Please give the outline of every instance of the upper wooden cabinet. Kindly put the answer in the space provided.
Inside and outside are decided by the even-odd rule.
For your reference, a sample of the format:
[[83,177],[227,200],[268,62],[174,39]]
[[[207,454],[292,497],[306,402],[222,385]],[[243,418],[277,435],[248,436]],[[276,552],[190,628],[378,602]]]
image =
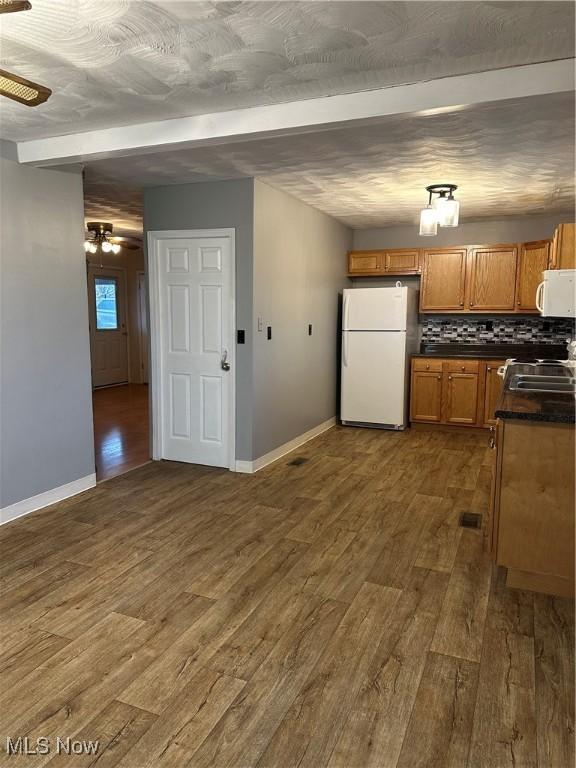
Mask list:
[[420,249],[399,249],[352,251],[348,253],[348,275],[353,276],[372,276],[420,274]]
[[542,280],[542,272],[548,268],[550,249],[550,241],[544,240],[521,244],[516,279],[516,310],[521,311],[536,311],[536,291],[539,284]]
[[466,264],[467,254],[466,248],[450,248],[425,250],[422,254],[422,280],[420,296],[420,310],[424,312],[450,312],[463,310],[465,301]]
[[479,312],[504,311],[513,311],[515,307],[515,291],[518,250],[517,245],[497,245],[493,246],[472,247],[469,254],[468,293],[468,307],[470,311]]
[[384,262],[385,271],[392,274],[414,274],[420,272],[420,249],[397,249],[383,252],[385,257]]
[[558,225],[552,242],[549,269],[572,269],[576,268],[576,224],[572,223],[565,223]]
[[383,270],[383,256],[382,251],[364,251],[360,252],[349,252],[348,257],[348,274],[353,275],[375,275],[380,274]]

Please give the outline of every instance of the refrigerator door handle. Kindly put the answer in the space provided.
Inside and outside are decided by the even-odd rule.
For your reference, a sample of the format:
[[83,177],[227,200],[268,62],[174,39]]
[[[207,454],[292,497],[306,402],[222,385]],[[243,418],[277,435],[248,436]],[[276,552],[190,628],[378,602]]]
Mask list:
[[348,332],[344,330],[343,335],[343,365],[344,367],[348,367]]
[[349,296],[347,292],[344,295],[343,318],[343,329],[348,331],[348,326],[349,304]]

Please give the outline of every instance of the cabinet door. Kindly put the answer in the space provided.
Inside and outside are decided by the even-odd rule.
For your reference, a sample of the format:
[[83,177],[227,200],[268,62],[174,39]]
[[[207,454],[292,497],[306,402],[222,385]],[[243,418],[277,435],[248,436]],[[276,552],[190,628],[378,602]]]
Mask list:
[[542,279],[542,272],[548,268],[550,245],[550,241],[544,240],[521,244],[518,263],[516,287],[516,310],[520,312],[538,312],[535,301],[537,288]]
[[385,251],[385,272],[393,274],[418,274],[420,271],[420,253],[419,249],[400,249]]
[[441,422],[442,389],[442,374],[437,372],[423,371],[413,371],[412,376],[411,407],[411,420],[415,421],[432,422]]
[[478,388],[478,374],[468,373],[449,373],[445,374],[444,386],[445,396],[444,422],[450,424],[475,425],[477,420]]
[[556,230],[552,244],[549,269],[572,269],[576,268],[576,224],[572,223],[565,223],[559,225]]
[[471,248],[469,258],[468,305],[469,309],[476,312],[497,311],[513,311],[515,307],[515,287],[518,249],[516,245],[497,245]]
[[384,270],[383,257],[382,251],[360,251],[358,252],[349,252],[348,257],[348,274],[352,275],[356,274],[361,275],[382,274]]
[[486,427],[496,425],[496,420],[494,413],[503,388],[503,380],[497,373],[498,368],[506,362],[501,360],[499,361],[488,361],[486,365],[486,374],[484,394],[484,414],[483,423]]
[[422,255],[422,280],[420,298],[420,311],[425,312],[437,312],[460,311],[464,309],[467,252],[465,248],[457,248],[455,249],[445,249],[425,250]]

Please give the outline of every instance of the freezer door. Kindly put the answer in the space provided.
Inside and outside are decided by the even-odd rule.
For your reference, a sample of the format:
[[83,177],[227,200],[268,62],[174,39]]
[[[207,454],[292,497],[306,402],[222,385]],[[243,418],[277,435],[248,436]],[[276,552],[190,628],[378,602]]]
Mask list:
[[369,288],[345,289],[343,293],[343,330],[406,330],[408,287],[385,287],[383,288]]
[[341,419],[347,422],[357,422],[393,426],[406,426],[406,334],[402,332],[366,332],[342,331],[342,364]]

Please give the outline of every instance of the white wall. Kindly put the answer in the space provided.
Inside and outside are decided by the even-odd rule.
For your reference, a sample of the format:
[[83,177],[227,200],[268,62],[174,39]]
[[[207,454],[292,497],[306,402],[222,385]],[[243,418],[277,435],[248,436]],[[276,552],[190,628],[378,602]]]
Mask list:
[[439,228],[437,237],[419,237],[417,224],[382,228],[354,230],[353,249],[403,248],[408,247],[432,248],[456,245],[479,244],[490,244],[527,241],[551,238],[558,223],[562,222],[573,221],[573,212],[550,215],[518,217],[470,222],[463,221],[457,228]]
[[[256,180],[254,190],[254,294],[253,301],[254,323],[254,416],[253,457],[258,458],[336,415],[339,347],[339,303],[342,289],[349,284],[346,274],[346,253],[352,242],[352,232],[337,221],[290,196]],[[272,339],[267,341],[266,326],[272,326]],[[263,319],[263,330],[258,332],[258,317]],[[309,322],[314,327],[312,336],[307,335]]]
[[1,314],[0,441],[0,504],[2,508],[89,476],[95,472],[94,459],[85,255],[83,249],[83,198],[81,171],[65,172],[21,166],[9,159],[11,148],[3,145],[0,160],[0,310]]

